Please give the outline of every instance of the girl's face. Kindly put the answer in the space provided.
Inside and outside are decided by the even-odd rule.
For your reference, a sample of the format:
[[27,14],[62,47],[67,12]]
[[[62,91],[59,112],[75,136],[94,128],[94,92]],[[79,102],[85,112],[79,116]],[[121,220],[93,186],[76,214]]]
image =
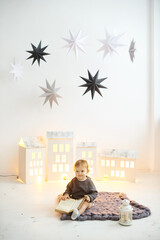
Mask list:
[[87,168],[85,166],[81,165],[77,167],[75,167],[75,175],[78,180],[82,181],[86,179],[87,172]]

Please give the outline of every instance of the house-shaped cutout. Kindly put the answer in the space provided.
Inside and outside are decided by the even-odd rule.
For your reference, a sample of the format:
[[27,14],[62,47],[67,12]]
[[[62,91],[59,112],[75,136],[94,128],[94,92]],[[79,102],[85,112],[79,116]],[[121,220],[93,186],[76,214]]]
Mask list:
[[98,161],[98,179],[102,179],[106,178],[110,180],[132,181],[135,181],[136,167],[137,151],[121,150],[110,149],[112,150],[108,150],[104,151],[104,153],[99,154]]
[[47,179],[48,181],[52,181],[67,180],[72,178],[73,174],[73,132],[72,132],[52,131],[54,132],[47,132],[48,144],[48,153],[47,172]]
[[46,151],[46,147],[43,139],[40,135],[36,137],[22,137],[19,143],[19,179],[23,181],[25,183],[31,183],[40,182],[45,180],[45,169]]
[[80,142],[82,143],[78,143],[76,147],[76,158],[77,160],[82,159],[87,160],[89,165],[89,174],[88,174],[91,178],[95,179],[96,177],[96,162],[97,158],[96,151],[97,147],[95,142]]

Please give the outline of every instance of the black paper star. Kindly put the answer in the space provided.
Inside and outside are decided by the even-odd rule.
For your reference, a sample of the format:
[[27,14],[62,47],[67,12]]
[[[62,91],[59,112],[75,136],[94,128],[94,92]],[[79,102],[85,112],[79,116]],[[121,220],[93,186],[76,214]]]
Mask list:
[[32,66],[33,64],[37,59],[39,66],[40,64],[40,59],[41,59],[46,62],[46,61],[43,56],[45,55],[49,55],[49,53],[45,53],[44,51],[48,46],[43,47],[45,48],[41,48],[41,40],[37,48],[31,43],[31,45],[33,49],[33,51],[28,51],[26,52],[31,53],[31,56],[26,59],[34,58],[33,59]]
[[95,92],[96,91],[102,96],[101,92],[100,92],[99,88],[106,88],[106,89],[108,88],[102,85],[101,86],[101,82],[105,80],[106,79],[108,78],[106,77],[107,78],[98,79],[99,69],[97,72],[94,77],[93,77],[89,71],[88,69],[88,75],[89,79],[84,78],[80,76],[80,77],[87,83],[79,86],[80,87],[87,87],[87,88],[83,95],[87,93],[89,91],[91,91],[92,100],[93,100]]

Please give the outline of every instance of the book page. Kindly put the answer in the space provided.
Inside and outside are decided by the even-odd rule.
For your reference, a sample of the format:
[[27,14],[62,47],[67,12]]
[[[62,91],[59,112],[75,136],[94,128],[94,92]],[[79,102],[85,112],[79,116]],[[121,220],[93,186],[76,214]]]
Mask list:
[[67,199],[65,200],[61,200],[57,207],[56,206],[57,211],[59,208],[59,210],[69,212],[72,208],[73,210],[73,206],[75,201],[74,199]]
[[78,208],[79,206],[83,200],[83,198],[81,199],[77,199],[75,202],[72,210],[75,208],[79,209]]
[[57,210],[68,213],[72,211],[73,211],[74,208],[78,208],[80,204],[83,200],[84,199],[76,199],[78,200],[72,199],[67,199],[65,200],[61,200],[55,210]]

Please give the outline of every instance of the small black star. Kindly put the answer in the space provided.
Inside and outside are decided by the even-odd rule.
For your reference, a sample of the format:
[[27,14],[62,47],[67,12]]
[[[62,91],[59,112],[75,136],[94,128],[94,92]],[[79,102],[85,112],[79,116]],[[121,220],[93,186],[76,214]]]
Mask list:
[[93,77],[89,71],[88,69],[88,75],[89,79],[84,78],[80,76],[80,77],[87,83],[79,86],[80,87],[87,87],[87,88],[83,95],[87,93],[89,91],[91,91],[92,100],[93,100],[95,92],[96,91],[102,96],[101,92],[100,92],[99,88],[106,88],[106,89],[108,88],[102,85],[101,86],[101,82],[105,80],[106,79],[108,78],[106,78],[98,79],[99,69],[97,72],[94,77]]
[[44,51],[48,46],[43,47],[45,48],[41,48],[41,40],[37,48],[31,43],[31,45],[33,49],[33,51],[28,51],[26,52],[31,53],[31,56],[26,59],[34,58],[33,59],[32,66],[33,64],[37,59],[39,66],[40,64],[40,59],[41,59],[46,62],[46,61],[43,56],[44,55],[49,55],[49,53],[45,53]]

